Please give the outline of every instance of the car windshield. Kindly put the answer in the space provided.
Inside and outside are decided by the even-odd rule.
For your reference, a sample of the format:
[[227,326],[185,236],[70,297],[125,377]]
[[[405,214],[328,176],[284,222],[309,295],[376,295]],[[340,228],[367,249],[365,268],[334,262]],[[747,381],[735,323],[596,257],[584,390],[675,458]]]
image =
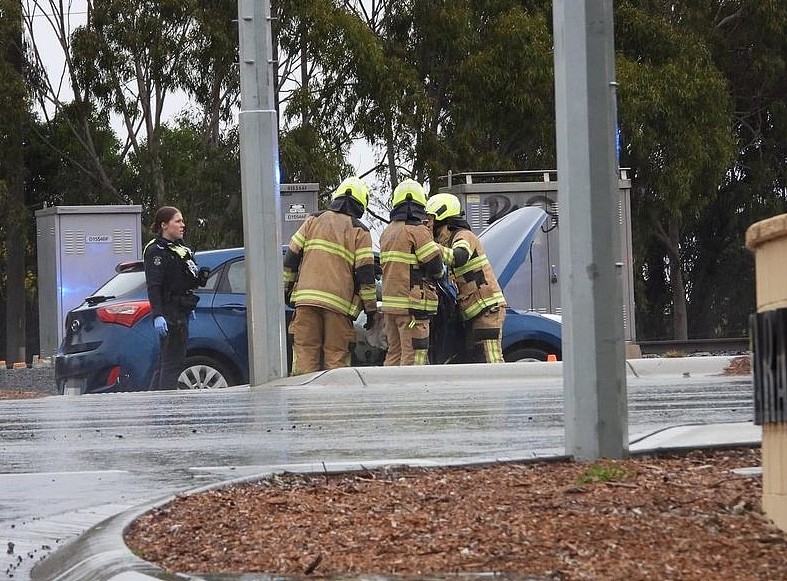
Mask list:
[[132,292],[137,291],[140,287],[145,285],[145,274],[143,270],[131,271],[119,273],[92,294],[95,296],[116,297],[123,296]]

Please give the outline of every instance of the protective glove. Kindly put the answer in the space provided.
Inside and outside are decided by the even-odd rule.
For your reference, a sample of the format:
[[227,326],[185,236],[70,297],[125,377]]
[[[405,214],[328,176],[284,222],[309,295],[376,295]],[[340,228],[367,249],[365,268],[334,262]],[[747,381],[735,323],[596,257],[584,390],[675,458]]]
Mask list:
[[377,312],[366,312],[366,321],[363,326],[365,330],[369,330],[373,328],[375,324]]
[[190,312],[190,316],[191,320],[196,320],[196,312],[197,311],[193,310]]
[[286,285],[284,291],[284,297],[285,303],[288,307],[292,308],[296,307],[292,301],[291,296],[293,290],[293,286],[289,285]]
[[163,316],[159,316],[154,319],[154,325],[157,331],[160,338],[162,338],[168,335],[168,326],[166,321]]

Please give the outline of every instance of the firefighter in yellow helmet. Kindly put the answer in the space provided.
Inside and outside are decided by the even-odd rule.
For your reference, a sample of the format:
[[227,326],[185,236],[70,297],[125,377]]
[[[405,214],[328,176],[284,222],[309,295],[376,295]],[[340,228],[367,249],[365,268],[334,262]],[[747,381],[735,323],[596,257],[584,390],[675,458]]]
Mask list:
[[438,301],[434,281],[442,276],[444,268],[440,248],[435,242],[428,226],[425,210],[426,194],[421,184],[411,179],[406,179],[397,186],[393,193],[389,224],[382,233],[380,241],[380,259],[383,271],[382,290],[382,309],[384,316],[388,350],[384,364],[388,366],[395,365],[428,365],[429,333],[430,318],[437,312]]
[[368,187],[359,177],[351,177],[344,180],[334,192],[328,209],[311,215],[292,237],[284,258],[285,300],[296,309],[289,327],[293,348],[292,374],[297,375],[322,370],[349,366],[355,342],[353,322],[363,309],[367,316],[366,328],[370,329],[374,324],[377,311],[374,260],[369,229],[359,220],[368,206]]
[[429,198],[426,208],[436,241],[441,245],[444,261],[450,268],[450,272],[458,287],[457,301],[466,327],[466,345],[471,362],[504,363],[501,342],[506,303],[500,287],[479,239],[472,231],[464,216],[459,199],[451,194],[437,194]]

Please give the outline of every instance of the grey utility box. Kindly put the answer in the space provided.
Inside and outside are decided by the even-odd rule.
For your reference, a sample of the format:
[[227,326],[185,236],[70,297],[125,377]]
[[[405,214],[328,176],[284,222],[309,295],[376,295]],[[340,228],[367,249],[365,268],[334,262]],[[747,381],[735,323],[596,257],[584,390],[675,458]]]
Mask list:
[[141,244],[142,230],[141,217],[142,207],[138,205],[103,205],[99,206],[53,206],[36,211],[40,352],[41,356],[50,356],[55,353],[64,335],[64,324],[68,312],[79,305],[98,288],[115,275],[115,265],[121,262],[141,259]]
[[319,183],[286,183],[280,185],[282,243],[286,245],[308,216],[318,210],[318,197]]
[[[455,194],[460,200],[468,222],[475,233],[479,233],[495,220],[520,207],[536,206],[541,208],[550,216],[535,239],[528,256],[507,287],[505,295],[509,305],[515,308],[543,313],[561,314],[559,247],[559,206],[557,172],[552,170],[543,171],[475,172],[450,174],[441,178],[439,192]],[[624,269],[623,284],[623,300],[624,337],[627,342],[635,339],[633,272],[630,197],[631,183],[626,169],[621,169],[618,193],[618,221],[620,229],[619,250]]]

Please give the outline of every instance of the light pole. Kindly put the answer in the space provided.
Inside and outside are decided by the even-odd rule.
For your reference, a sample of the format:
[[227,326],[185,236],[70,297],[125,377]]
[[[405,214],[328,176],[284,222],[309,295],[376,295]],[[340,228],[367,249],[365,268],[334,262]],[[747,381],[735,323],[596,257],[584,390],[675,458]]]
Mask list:
[[613,20],[613,0],[553,0],[558,186],[561,198],[560,259],[563,271],[561,291],[563,302],[563,369],[564,373],[566,452],[578,459],[619,458],[628,454],[628,433],[622,286],[623,266],[621,261],[618,182],[619,171],[616,153],[616,104]]
[[266,0],[238,0],[239,44],[239,65],[241,92],[241,108],[239,116],[240,155],[246,276],[248,345],[250,384],[257,385],[287,375],[286,356],[280,215],[280,186],[279,182],[277,120],[273,91],[274,65],[272,54],[270,3]]

